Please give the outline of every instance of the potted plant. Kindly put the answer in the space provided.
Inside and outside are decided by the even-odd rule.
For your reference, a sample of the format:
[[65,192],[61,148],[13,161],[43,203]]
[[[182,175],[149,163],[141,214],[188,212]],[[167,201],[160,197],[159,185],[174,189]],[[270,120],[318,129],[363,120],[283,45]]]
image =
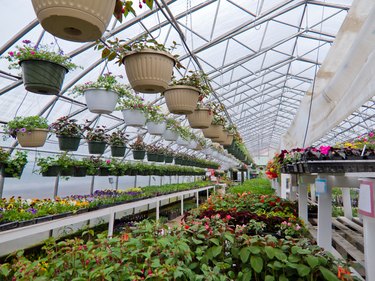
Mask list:
[[71,62],[70,57],[64,55],[62,51],[58,52],[53,51],[54,45],[35,45],[29,40],[23,40],[23,46],[16,46],[16,50],[9,52],[5,58],[11,63],[9,67],[11,69],[17,69],[22,68],[22,76],[24,85],[26,90],[38,94],[51,94],[55,95],[60,92],[66,73],[70,70],[77,68],[77,66]]
[[171,118],[167,118],[166,121],[166,129],[163,135],[163,138],[167,141],[175,141],[177,140],[179,135],[178,131],[179,129],[179,125],[178,123],[175,119]]
[[148,145],[145,147],[147,154],[147,161],[152,162],[157,162],[158,158],[158,147],[155,145]]
[[[79,95],[84,95],[89,111],[94,113],[101,114],[109,114],[114,111],[119,97],[131,97],[128,85],[121,84],[117,81],[117,77],[109,73],[101,76],[94,82],[87,82],[84,84],[78,85],[73,88],[72,94]],[[120,75],[119,78],[123,78]]]
[[90,126],[85,126],[84,129],[86,133],[85,139],[87,140],[89,151],[90,154],[103,154],[105,150],[108,139],[108,134],[105,133],[105,126],[97,126],[94,128],[88,127]]
[[77,124],[77,120],[71,119],[67,116],[63,116],[58,119],[53,123],[51,125],[51,129],[56,135],[58,139],[59,145],[59,149],[65,151],[77,151],[80,143],[83,127],[82,125]]
[[173,56],[169,53],[176,47],[176,43],[174,41],[172,47],[168,48],[153,39],[148,39],[144,37],[129,44],[121,42],[124,40],[117,39],[107,41],[107,44],[100,44],[97,49],[103,49],[102,53],[102,57],[108,58],[108,60],[114,60],[117,56],[119,64],[124,64],[127,76],[130,84],[135,91],[145,93],[158,93],[163,91],[167,88],[172,76],[173,67],[175,66],[179,67],[180,65],[177,61],[177,56]]
[[[42,0],[32,0],[33,8],[40,23],[44,29],[53,35],[68,41],[83,42],[95,41],[101,38],[109,23],[113,14],[121,23],[123,15],[125,18],[130,12],[135,14],[131,1],[109,0],[76,0],[72,2],[68,2],[61,0],[46,2]],[[149,0],[146,5],[152,9],[153,0]]]
[[191,133],[187,127],[180,126],[178,130],[179,132],[179,136],[176,142],[178,145],[187,146],[190,144],[191,137]]
[[48,126],[47,119],[39,116],[35,116],[23,117],[17,116],[5,126],[5,131],[12,137],[17,139],[19,143],[22,147],[42,147],[46,140],[49,131]]
[[120,110],[121,110],[124,118],[124,122],[125,122],[127,126],[138,127],[143,127],[145,124],[147,120],[147,115],[150,108],[151,110],[151,106],[149,105],[144,104],[144,103],[143,99],[137,96],[127,98],[123,98],[119,100],[119,106],[115,109]]
[[111,153],[112,157],[124,157],[125,155],[126,147],[125,145],[127,141],[126,135],[123,131],[119,130],[113,132],[112,133],[109,137],[108,142],[110,144],[111,148]]
[[213,103],[211,103],[203,104],[202,102],[198,102],[196,108],[193,113],[187,115],[187,118],[191,128],[200,129],[208,129],[211,124],[213,120],[214,114],[215,114],[217,105]]
[[143,143],[143,139],[139,134],[136,140],[133,144],[130,145],[133,151],[133,158],[136,160],[143,160],[145,156],[146,150],[145,151],[145,146],[146,146],[144,142]]
[[166,123],[165,118],[163,114],[159,113],[159,107],[157,106],[152,106],[148,113],[148,121],[146,124],[147,129],[149,134],[152,135],[159,135],[157,136],[163,135],[166,129],[167,124]]
[[222,116],[218,114],[216,114],[215,116],[214,114],[213,120],[209,128],[205,129],[202,129],[203,135],[207,138],[213,139],[217,138],[224,137],[223,133],[225,122],[225,118]]
[[72,176],[74,172],[74,161],[70,156],[65,153],[63,153],[65,154],[53,156],[55,157],[50,156],[43,158],[38,158],[37,161],[37,165],[40,167],[39,172],[45,177],[49,177],[61,175],[62,176]]
[[85,162],[80,160],[73,160],[73,166],[74,168],[73,177],[84,177],[88,174],[87,173],[88,168]]
[[201,72],[191,72],[191,74],[182,78],[178,80],[174,79],[172,81],[172,85],[168,87],[168,89],[163,92],[166,102],[168,109],[171,113],[183,115],[193,113],[196,108],[198,101],[209,95],[210,89],[207,84],[206,79],[206,75]]
[[1,163],[3,167],[2,171],[4,172],[2,173],[3,177],[5,177],[20,178],[22,174],[24,168],[28,161],[27,160],[27,152],[16,151],[14,158],[9,156],[11,155],[7,152],[1,153],[3,154],[1,158]]
[[167,149],[165,151],[165,163],[172,163],[174,159],[175,153],[173,150]]

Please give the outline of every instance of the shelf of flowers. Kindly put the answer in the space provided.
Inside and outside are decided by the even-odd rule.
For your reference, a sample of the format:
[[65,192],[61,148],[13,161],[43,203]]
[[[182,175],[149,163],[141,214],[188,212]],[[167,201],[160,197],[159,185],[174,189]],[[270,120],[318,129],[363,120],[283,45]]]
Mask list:
[[[22,252],[9,258],[0,268],[0,276],[5,280],[10,280],[13,276],[17,278],[38,278],[53,279],[57,277],[63,280],[83,279],[134,280],[152,279],[158,280],[355,280],[344,261],[336,259],[330,254],[313,243],[302,221],[296,216],[296,211],[292,203],[273,195],[256,195],[248,193],[222,195],[216,194],[212,196],[198,209],[186,214],[184,223],[168,229],[166,225],[154,223],[146,220],[134,226],[125,228],[120,234],[109,240],[104,232],[95,238],[91,235],[48,244],[37,258],[25,256]],[[59,266],[64,264],[64,270]]]
[[[212,182],[200,182],[177,184],[172,184],[160,186],[153,186],[141,188],[132,188],[125,190],[97,190],[91,195],[73,195],[65,198],[45,199],[24,199],[20,197],[16,198],[12,197],[8,199],[4,198],[0,200],[0,240],[4,242],[2,234],[10,230],[27,226],[82,214],[90,212],[89,218],[84,218],[81,221],[109,214],[108,211],[97,213],[93,213],[98,210],[121,205],[116,212],[122,210],[142,206],[162,200],[212,188]],[[69,218],[65,222],[66,225],[70,225]]]

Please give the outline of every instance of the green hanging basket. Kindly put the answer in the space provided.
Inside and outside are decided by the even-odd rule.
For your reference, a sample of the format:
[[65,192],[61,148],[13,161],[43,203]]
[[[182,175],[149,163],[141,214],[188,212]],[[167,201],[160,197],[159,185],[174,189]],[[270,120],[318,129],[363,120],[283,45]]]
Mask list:
[[19,62],[22,68],[22,72],[23,82],[26,90],[35,93],[39,94],[54,95],[58,94],[61,90],[65,75],[69,70],[63,66],[59,64],[48,61],[42,60],[24,60]]
[[103,154],[105,151],[106,146],[106,142],[99,142],[91,141],[93,142],[88,142],[88,147],[90,155],[91,154]]
[[126,148],[125,146],[111,146],[111,153],[112,157],[123,157],[125,156]]
[[74,170],[73,177],[85,177],[87,173],[87,167],[81,166],[74,166]]
[[143,160],[145,157],[146,151],[142,150],[133,150],[133,156],[134,160]]
[[77,151],[80,143],[81,138],[79,137],[61,136],[57,136],[59,144],[59,149],[63,151]]
[[54,177],[58,175],[60,171],[60,166],[56,165],[52,165],[54,166],[49,166],[46,171],[42,172],[42,176],[45,177]]
[[156,162],[164,162],[165,160],[165,155],[163,154],[157,154],[157,158]]
[[73,176],[74,172],[74,166],[69,166],[65,168],[61,168],[60,173],[61,176]]
[[165,163],[172,163],[174,159],[174,157],[172,156],[165,156]]
[[158,159],[158,155],[153,153],[147,153],[147,161],[152,162],[156,162]]

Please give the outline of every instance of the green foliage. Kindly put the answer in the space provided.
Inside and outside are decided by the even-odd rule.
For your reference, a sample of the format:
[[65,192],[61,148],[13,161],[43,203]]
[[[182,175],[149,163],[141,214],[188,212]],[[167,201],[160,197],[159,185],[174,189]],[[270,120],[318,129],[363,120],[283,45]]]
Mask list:
[[81,137],[83,129],[83,125],[79,124],[77,124],[77,121],[73,119],[69,119],[69,117],[68,116],[65,116],[58,118],[55,122],[51,124],[51,129],[55,134],[59,136],[74,137]]
[[27,152],[17,151],[14,157],[10,157],[10,156],[6,159],[2,159],[4,160],[0,162],[4,165],[4,172],[16,178],[20,178],[20,174],[21,175],[24,168],[28,161],[27,160]]
[[209,96],[211,90],[207,83],[208,76],[204,73],[202,71],[198,71],[192,72],[194,71],[189,71],[190,75],[187,75],[178,80],[177,80],[173,78],[172,81],[172,85],[181,85],[193,87],[198,89],[200,93],[200,101],[204,98]]
[[40,116],[32,116],[24,117],[18,116],[13,119],[14,120],[9,121],[7,125],[4,126],[4,130],[11,136],[15,138],[16,138],[17,132],[26,133],[31,131],[35,129],[48,129],[48,123],[47,119]]
[[271,188],[271,184],[269,180],[268,179],[260,178],[254,178],[256,179],[251,179],[246,181],[242,184],[240,185],[234,186],[227,191],[230,193],[238,193],[249,192],[253,194],[266,195],[271,195],[275,193],[274,189]]

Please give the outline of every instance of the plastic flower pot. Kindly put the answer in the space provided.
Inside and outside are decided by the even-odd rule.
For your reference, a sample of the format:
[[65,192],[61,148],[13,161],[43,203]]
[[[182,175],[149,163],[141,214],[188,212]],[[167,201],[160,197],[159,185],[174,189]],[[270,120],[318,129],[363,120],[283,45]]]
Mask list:
[[133,150],[133,156],[134,160],[143,160],[145,157],[146,151],[142,150]]
[[145,124],[147,120],[146,114],[142,112],[142,111],[134,109],[125,109],[127,110],[122,110],[122,115],[123,113],[124,120],[127,126],[138,127],[143,127]]
[[99,167],[98,172],[98,176],[109,176],[110,174],[109,168],[105,167]]
[[147,122],[146,126],[149,134],[152,135],[159,135],[157,136],[163,135],[166,129],[166,122],[164,121],[159,123],[153,122]]
[[177,86],[172,86],[163,92],[166,102],[168,109],[171,113],[183,115],[185,114],[189,114],[193,113],[196,108],[196,105],[198,101],[200,93],[198,89],[193,87],[180,85],[175,85]]
[[22,131],[17,132],[17,139],[19,143],[22,147],[41,147],[45,144],[47,136],[49,131],[46,129],[34,129],[34,130],[27,132],[20,132]]
[[101,142],[89,141],[88,144],[89,153],[92,154],[103,154],[105,150],[106,146],[106,142]]
[[73,178],[74,177],[85,177],[87,173],[87,167],[81,166],[74,166]]
[[23,172],[24,166],[20,169],[20,171],[16,173],[9,173],[4,170],[8,167],[9,164],[4,164],[2,175],[3,177],[10,178],[20,178]]
[[221,125],[213,125],[211,124],[209,128],[205,129],[202,129],[203,135],[207,138],[213,139],[216,138],[220,137],[220,133],[222,132],[223,128],[223,126]]
[[55,36],[69,41],[82,42],[94,41],[101,38],[111,19],[114,9],[116,1],[110,0],[77,0],[73,1],[57,0],[52,1],[38,0],[32,0],[32,2],[37,18],[44,29]]
[[84,91],[84,93],[85,97],[88,108],[90,112],[100,114],[109,114],[113,112],[116,106],[118,99],[118,95],[116,92],[112,91],[108,91],[104,89],[88,89]]
[[202,109],[195,109],[193,113],[187,115],[187,118],[191,128],[200,129],[204,129],[209,128],[211,124],[213,119],[213,115],[210,109],[204,108],[200,108]]
[[19,62],[22,68],[22,76],[24,85],[26,90],[34,93],[41,94],[54,95],[58,94],[61,90],[65,75],[68,71],[68,69],[61,65],[53,62],[42,60],[24,60]]
[[111,153],[112,157],[123,157],[125,156],[126,148],[125,146],[111,146]]
[[18,221],[14,222],[4,222],[0,223],[0,231],[4,231],[12,229],[17,228],[19,223],[18,222]]
[[61,168],[60,171],[60,175],[63,176],[73,176],[74,172],[74,166],[69,166],[65,168]]
[[165,163],[173,163],[174,157],[172,156],[167,156],[166,154],[165,159]]
[[158,159],[158,155],[154,153],[147,153],[147,161],[152,162],[156,162]]
[[163,135],[163,138],[167,141],[175,141],[177,140],[179,136],[178,133],[173,131],[169,129],[166,129],[166,130]]
[[215,142],[219,143],[220,144],[224,144],[226,141],[228,133],[226,130],[221,130],[219,134],[219,137],[217,138],[213,138],[212,141]]
[[223,142],[224,148],[229,149],[231,144],[232,144],[234,136],[233,134],[229,134],[228,132],[225,142]]
[[129,82],[134,90],[143,93],[158,93],[162,92],[166,89],[171,80],[173,68],[175,63],[175,60],[173,56],[166,52],[149,49],[130,52],[124,57],[123,62]]
[[165,160],[165,155],[163,154],[157,154],[157,158],[156,162],[164,162]]
[[63,151],[76,151],[78,150],[81,138],[79,137],[61,136],[57,136],[59,144],[59,149]]
[[178,137],[177,141],[175,142],[179,145],[184,146],[188,146],[190,142],[191,141],[186,140],[181,137]]
[[60,171],[60,166],[56,165],[52,165],[54,166],[49,166],[46,171],[42,172],[42,176],[45,177],[53,177],[58,176],[58,175]]

